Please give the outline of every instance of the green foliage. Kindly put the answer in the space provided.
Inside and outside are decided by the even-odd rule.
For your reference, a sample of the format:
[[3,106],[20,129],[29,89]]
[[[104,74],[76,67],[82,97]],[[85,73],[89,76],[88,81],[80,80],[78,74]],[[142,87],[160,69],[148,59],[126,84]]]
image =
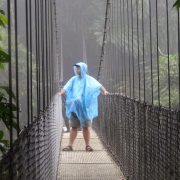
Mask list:
[[[170,68],[169,72],[170,82],[170,91],[171,91],[170,95],[172,107],[178,107],[179,100],[178,85],[179,80],[178,65],[178,55],[170,55],[169,58],[169,64]],[[161,93],[160,91],[161,96],[160,100],[162,105],[164,106],[168,106],[169,102],[169,98],[168,83],[168,56],[160,56],[159,60],[160,68],[160,85]]]
[[[15,129],[17,129],[16,118],[14,114],[14,113],[17,109],[15,104],[13,103],[9,103],[8,101],[8,97],[12,97],[14,101],[15,100],[15,96],[7,86],[0,86],[0,122],[2,122],[9,131],[11,127],[11,126]],[[5,28],[8,22],[4,12],[3,10],[0,10],[0,42],[4,41],[3,40],[3,31]],[[8,150],[9,145],[9,141],[5,139],[3,130],[0,130],[0,150],[3,154],[4,153]],[[2,43],[0,43],[0,69],[4,69],[4,64],[9,62],[9,55],[6,53],[2,47]]]
[[[178,108],[179,102],[179,79],[178,60],[178,55],[174,54],[176,55],[169,55],[169,71],[168,68],[168,56],[166,55],[161,55],[159,58],[159,79],[160,99],[160,104],[165,107],[168,107],[169,105],[169,85],[168,80],[170,77],[170,92],[171,106],[174,108]],[[158,104],[158,77],[157,64],[154,64],[153,67],[153,74],[154,94],[154,103],[157,104]],[[150,75],[147,80],[147,86],[149,86],[147,89],[147,91],[151,91],[151,80]],[[150,73],[150,66],[147,65],[147,72],[149,71]],[[150,95],[150,92],[146,92],[149,93]]]
[[4,153],[7,151],[7,147],[9,146],[9,141],[8,140],[4,140],[4,133],[1,129],[0,132],[0,151]]
[[0,93],[2,89],[3,90],[9,95],[13,98],[15,99],[15,97],[14,93],[10,91],[9,87],[5,86],[0,86]]
[[5,26],[7,25],[8,21],[6,16],[5,15],[4,11],[2,10],[0,10],[0,26],[6,27]]
[[180,7],[180,0],[178,0],[174,3],[173,7],[175,7],[179,9]]
[[0,48],[0,62],[3,63],[8,63],[9,56],[4,50]]
[[[16,129],[17,129],[17,125],[15,121],[16,117],[15,117],[13,112],[17,110],[16,105],[12,103],[11,105],[7,100],[7,96],[15,97],[13,93],[13,92],[10,91],[8,87],[0,87],[0,110],[1,108],[0,115],[0,121],[2,121],[5,125],[8,130],[10,130],[11,123],[12,123],[12,127]],[[12,121],[9,120],[11,119]]]
[[[4,63],[7,63],[9,58],[9,55],[5,52],[1,46],[0,47],[0,69],[3,69],[4,67]],[[4,11],[2,10],[0,10],[0,27],[1,29],[5,27],[6,26],[8,21],[7,20],[6,16],[4,15]],[[2,36],[3,37],[1,34],[2,34],[0,30],[0,42],[1,41],[3,40]]]

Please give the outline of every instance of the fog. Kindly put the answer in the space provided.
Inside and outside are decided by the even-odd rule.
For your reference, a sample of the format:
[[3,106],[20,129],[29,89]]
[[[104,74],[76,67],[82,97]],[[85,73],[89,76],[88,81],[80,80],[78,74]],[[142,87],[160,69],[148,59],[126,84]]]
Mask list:
[[[52,87],[52,97],[59,89],[59,82],[63,80],[64,84],[73,75],[73,65],[79,61],[83,61],[87,63],[89,67],[89,73],[96,78],[98,68],[103,31],[105,8],[105,1],[97,0],[88,1],[88,0],[65,0],[48,1],[51,5],[46,4],[47,1],[38,0],[31,1],[17,0],[17,36],[15,33],[15,9],[14,1],[11,1],[11,49],[12,65],[11,69],[12,77],[12,90],[16,97],[17,84],[18,82],[18,89],[19,115],[20,129],[27,125],[28,121],[28,117],[31,120],[38,115],[38,104],[40,104],[40,110],[43,110],[43,104],[47,105],[48,95],[47,89]],[[9,86],[9,68],[7,62],[0,71],[0,86]],[[8,53],[8,28],[6,27],[0,29],[0,34],[3,38],[0,41],[0,46]],[[7,1],[3,0],[0,0],[0,7],[4,12],[7,17]],[[1,121],[0,127],[5,129],[5,134],[8,138],[9,133]],[[48,68],[52,69],[51,76],[45,71]],[[15,39],[17,37],[18,48],[16,53]],[[16,68],[16,54],[18,58],[18,65]],[[14,136],[16,136],[16,130],[14,130]],[[39,78],[39,85],[37,82],[37,78]],[[17,67],[19,71],[15,71]],[[45,84],[42,82],[44,78]],[[17,105],[15,101],[12,102]],[[6,98],[8,99],[8,94]],[[38,60],[39,66],[37,63]]]
[[[50,86],[50,78],[53,85],[53,96],[56,92],[60,81],[66,82],[70,77],[74,75],[73,69],[73,65],[81,60],[88,64],[90,75],[97,77],[104,27],[106,4],[106,0],[59,0],[53,1],[52,5],[46,12],[45,7],[45,2],[51,2],[41,0],[31,1],[31,17],[30,10],[26,11],[26,5],[24,0],[17,0],[17,36],[15,36],[14,2],[15,1],[11,1],[11,37],[12,73],[12,89],[15,94],[16,90],[16,75],[19,74],[19,84],[20,128],[27,124],[28,94],[27,77],[27,48],[32,60],[32,83],[31,104],[32,108],[31,113],[31,119],[37,115],[37,103],[41,104],[40,108],[42,111],[43,97],[47,102],[47,91],[43,96],[43,83],[40,82],[44,78],[46,82],[45,87]],[[156,7],[156,0],[123,1],[115,0],[109,11],[105,56],[103,58],[102,70],[100,80],[110,92],[122,94],[152,104],[175,108],[179,108],[179,48],[178,17],[177,10],[173,7],[174,0],[169,0],[167,5],[165,0],[159,0]],[[6,63],[0,73],[0,86],[9,86],[8,65]],[[4,37],[0,41],[0,45],[7,53],[8,47],[8,36],[7,27],[0,29],[1,36]],[[16,72],[15,59],[15,37],[18,39],[18,72]],[[42,73],[42,66],[46,68],[51,66],[53,77],[46,77],[46,71]],[[40,91],[39,94],[40,100],[37,99],[37,69],[40,71],[39,80]],[[0,0],[0,7],[4,10],[7,16],[7,5],[5,0]],[[51,21],[46,21],[49,17],[45,16],[53,9]],[[39,14],[35,11],[35,2],[39,3],[38,8]],[[44,65],[36,67],[37,60]],[[49,47],[51,50],[50,58],[49,51],[45,52]],[[27,38],[31,43],[31,47],[27,42]],[[36,35],[38,30],[38,42]],[[49,44],[49,38],[53,41]],[[49,58],[50,64],[46,63]],[[36,49],[36,44],[39,49]],[[52,24],[48,23],[52,21]]]
[[57,11],[58,33],[58,44],[59,54],[63,53],[63,67],[64,81],[66,82],[73,74],[73,70],[72,66],[77,62],[82,61],[87,62],[89,69],[89,74],[90,74],[96,77],[98,68],[100,54],[101,42],[102,40],[104,22],[105,10],[105,1],[99,0],[91,0],[93,1],[85,0],[75,0],[77,1],[69,0],[64,1],[60,0],[57,3]]

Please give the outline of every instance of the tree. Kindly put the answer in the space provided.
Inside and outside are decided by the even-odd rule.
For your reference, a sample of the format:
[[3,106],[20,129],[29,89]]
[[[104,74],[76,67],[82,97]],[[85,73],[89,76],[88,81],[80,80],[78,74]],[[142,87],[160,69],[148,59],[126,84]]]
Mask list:
[[[15,121],[16,120],[16,116],[15,118],[14,113],[17,109],[15,104],[13,102],[12,104],[8,102],[8,97],[11,96],[15,101],[15,97],[13,93],[14,92],[11,92],[8,86],[0,86],[0,121],[3,122],[3,123],[8,130],[10,130],[10,126],[11,126],[15,129],[17,129],[17,125]],[[4,130],[2,129],[0,129],[0,151],[4,154],[7,150],[9,146],[9,142],[4,136]],[[5,67],[5,63],[8,63],[9,61],[9,56],[5,51],[2,46],[2,44],[0,44],[0,68],[2,71]],[[3,35],[2,27],[4,30],[6,26],[8,21],[3,10],[0,10],[0,41],[4,40],[3,39],[2,33]]]

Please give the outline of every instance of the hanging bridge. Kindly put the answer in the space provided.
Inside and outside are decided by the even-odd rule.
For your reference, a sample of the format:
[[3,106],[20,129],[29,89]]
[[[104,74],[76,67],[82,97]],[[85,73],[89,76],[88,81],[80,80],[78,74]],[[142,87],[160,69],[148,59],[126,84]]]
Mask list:
[[[94,148],[94,152],[86,152],[82,134],[80,130],[74,145],[74,152],[63,152],[62,149],[68,142],[69,133],[63,131],[64,121],[66,121],[65,114],[64,100],[56,94],[62,86],[58,83],[63,81],[64,72],[63,50],[62,45],[65,40],[62,37],[62,29],[63,23],[58,24],[58,20],[62,21],[63,17],[59,16],[58,12],[64,9],[59,10],[57,4],[59,0],[28,0],[24,1],[18,0],[7,0],[4,6],[8,21],[6,26],[7,32],[5,36],[8,61],[5,72],[8,80],[8,89],[2,88],[9,92],[6,100],[0,99],[0,132],[1,155],[0,164],[0,180],[16,179],[29,180],[33,179],[42,180],[76,180],[102,180],[176,180],[180,179],[180,25],[179,10],[173,8],[174,0],[105,0],[104,9],[103,26],[101,30],[101,49],[97,73],[93,75],[110,91],[109,95],[99,97],[99,116],[93,122],[91,138],[91,143]],[[87,33],[83,32],[83,57],[90,67],[85,38]],[[7,141],[3,140],[2,133],[3,129]],[[8,141],[7,149],[1,144]],[[20,39],[21,34],[26,39]],[[4,107],[8,107],[5,112]],[[2,117],[6,117],[5,122]],[[62,0],[60,5],[64,4]]]

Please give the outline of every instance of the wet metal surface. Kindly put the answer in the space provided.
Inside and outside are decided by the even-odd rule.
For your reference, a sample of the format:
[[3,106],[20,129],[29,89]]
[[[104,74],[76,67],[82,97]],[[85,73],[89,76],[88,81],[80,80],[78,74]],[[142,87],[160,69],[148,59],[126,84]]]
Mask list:
[[[79,131],[73,147],[74,151],[70,152],[65,152],[61,150],[60,155],[60,163],[58,169],[59,174],[58,175],[58,180],[121,180],[123,176],[122,173],[119,168],[114,162],[109,155],[96,134],[93,130],[91,136],[91,145],[95,151],[91,152],[86,152],[85,149],[85,145],[82,133],[83,132]],[[69,133],[64,133],[63,136],[61,148],[65,147],[68,143]]]

